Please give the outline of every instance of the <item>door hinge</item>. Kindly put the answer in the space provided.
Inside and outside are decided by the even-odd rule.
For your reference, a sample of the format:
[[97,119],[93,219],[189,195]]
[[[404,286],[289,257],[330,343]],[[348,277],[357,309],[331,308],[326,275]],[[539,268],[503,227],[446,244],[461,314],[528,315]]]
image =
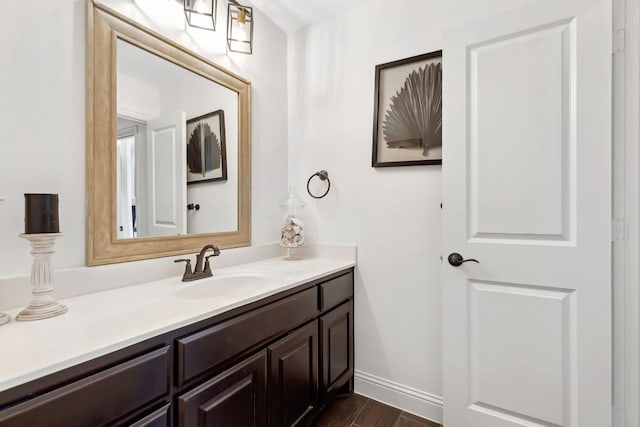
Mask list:
[[619,29],[614,31],[613,36],[613,44],[612,48],[613,54],[622,53],[625,51],[625,30],[621,29]]
[[617,218],[613,218],[612,223],[611,242],[621,241],[625,240],[626,230],[626,226],[624,220]]

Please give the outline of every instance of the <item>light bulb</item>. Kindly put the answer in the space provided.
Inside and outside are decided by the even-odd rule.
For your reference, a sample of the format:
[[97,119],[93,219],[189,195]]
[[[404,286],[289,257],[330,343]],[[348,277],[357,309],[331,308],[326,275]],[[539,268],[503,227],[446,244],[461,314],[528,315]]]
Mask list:
[[247,24],[238,22],[236,26],[235,36],[236,40],[242,41],[246,41],[247,37],[246,30],[246,25]]
[[245,41],[247,40],[246,27],[246,10],[243,8],[239,8],[237,15],[237,20],[235,36],[236,40]]

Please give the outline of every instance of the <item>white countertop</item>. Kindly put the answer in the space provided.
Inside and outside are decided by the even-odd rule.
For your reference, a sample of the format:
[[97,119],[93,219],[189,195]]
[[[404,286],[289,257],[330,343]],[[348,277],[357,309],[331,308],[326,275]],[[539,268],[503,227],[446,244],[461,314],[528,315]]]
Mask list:
[[[285,261],[281,258],[273,258],[225,268],[214,269],[214,279],[240,275],[252,275],[267,278],[245,286],[225,286],[225,290],[212,297],[194,299],[181,297],[193,286],[202,286],[207,279],[186,283],[181,282],[181,276],[68,298],[59,301],[68,307],[68,312],[60,316],[44,320],[25,322],[14,321],[0,327],[0,392],[10,388],[95,358],[161,334],[199,321],[355,265],[355,259],[333,259],[321,257],[315,257],[296,261]],[[14,318],[21,309],[3,310]]]

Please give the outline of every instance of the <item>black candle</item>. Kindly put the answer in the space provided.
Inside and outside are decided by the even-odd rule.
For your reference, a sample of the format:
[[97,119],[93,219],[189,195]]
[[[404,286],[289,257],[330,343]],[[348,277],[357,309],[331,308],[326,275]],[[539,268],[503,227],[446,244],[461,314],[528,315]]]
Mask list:
[[58,194],[24,194],[25,198],[25,234],[54,233],[59,233],[59,220],[58,205],[59,203]]

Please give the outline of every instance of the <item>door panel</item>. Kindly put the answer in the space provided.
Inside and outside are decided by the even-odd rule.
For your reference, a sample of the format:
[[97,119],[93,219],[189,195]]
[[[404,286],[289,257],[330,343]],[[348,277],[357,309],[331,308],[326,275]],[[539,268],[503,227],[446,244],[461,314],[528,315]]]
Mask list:
[[186,112],[178,112],[170,117],[148,122],[148,170],[149,176],[148,183],[149,187],[146,193],[148,198],[148,236],[157,236],[186,234]]
[[[610,214],[611,192],[611,0],[543,1],[451,31],[446,37],[444,61],[443,124],[443,201],[444,395],[445,425],[459,427],[565,426],[611,426],[611,320]],[[480,261],[455,267],[445,261],[452,251]]]
[[571,362],[565,355],[575,352],[571,328],[573,321],[572,301],[575,293],[560,289],[523,287],[515,284],[469,281],[469,287],[470,399],[476,410],[506,408],[525,417],[543,424],[562,425],[566,404],[566,392],[571,393]]
[[[470,211],[471,237],[542,239],[566,239],[571,194],[569,186],[572,146],[574,142],[575,96],[572,86],[575,27],[573,21],[564,21],[552,25],[502,37],[470,47],[468,60],[469,76],[468,94],[469,106]],[[508,94],[511,101],[507,103],[501,94]],[[503,179],[517,174],[519,179]]]

